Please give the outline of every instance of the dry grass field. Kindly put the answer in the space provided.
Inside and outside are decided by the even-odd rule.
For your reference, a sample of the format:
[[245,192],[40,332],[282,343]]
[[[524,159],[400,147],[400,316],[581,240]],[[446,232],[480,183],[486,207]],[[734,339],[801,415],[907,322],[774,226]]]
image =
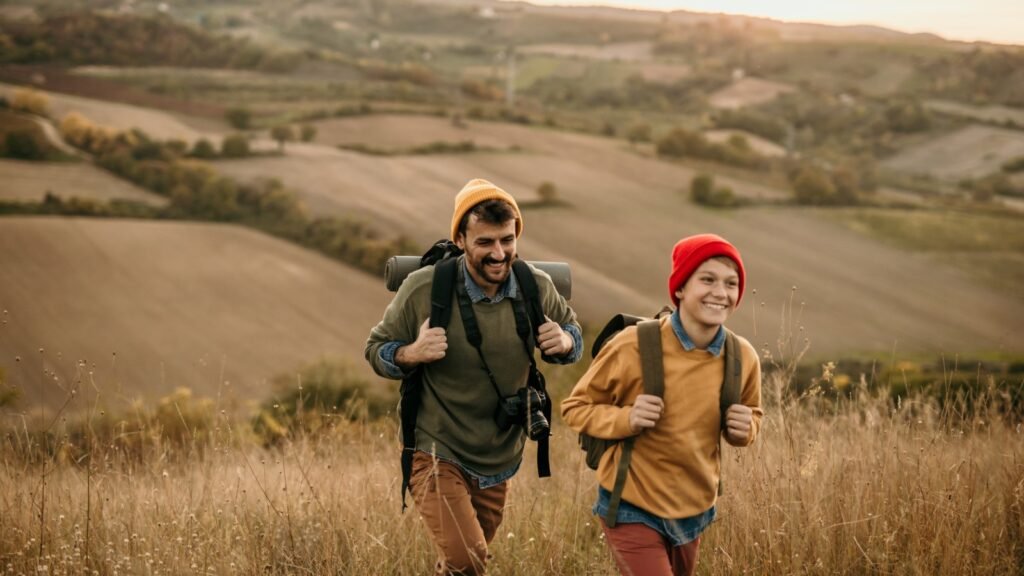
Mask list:
[[[943,260],[942,254],[920,254],[887,245],[825,219],[826,210],[784,208],[747,208],[736,212],[702,209],[690,203],[686,193],[694,170],[630,153],[619,141],[511,125],[473,122],[465,133],[473,138],[523,146],[525,152],[391,157],[372,157],[313,146],[292,146],[284,157],[218,163],[218,169],[238,179],[275,176],[300,193],[313,213],[359,214],[387,230],[403,231],[423,245],[444,236],[454,194],[470,177],[489,177],[522,201],[536,200],[535,188],[543,181],[555,182],[562,205],[527,209],[520,253],[529,259],[566,261],[572,264],[575,287],[573,304],[586,321],[597,323],[619,310],[655,312],[668,299],[664,285],[671,247],[680,236],[712,230],[733,240],[745,254],[753,293],[738,312],[736,328],[759,343],[777,327],[781,308],[795,286],[803,308],[802,321],[816,357],[867,352],[891,355],[930,353],[964,354],[979,350],[1020,351],[1024,346],[1018,327],[1024,317],[1024,302],[1010,293],[976,281]],[[332,122],[332,129],[344,132],[349,123],[368,137],[368,144],[400,142],[403,134],[411,140],[447,123],[442,119],[406,117],[397,120],[375,116]],[[755,185],[726,178],[717,179],[743,195]]]
[[1005,162],[1024,156],[1024,132],[981,125],[971,125],[945,135],[911,147],[882,162],[882,166],[892,170],[917,174],[928,174],[940,179],[956,181],[966,178],[982,177],[999,171]]
[[773,100],[782,94],[796,90],[793,86],[777,82],[751,77],[746,77],[714,93],[709,98],[709,103],[714,107],[724,109],[735,109],[759,104]]
[[0,362],[7,385],[22,389],[24,405],[60,406],[77,385],[81,397],[91,398],[98,392],[104,405],[118,408],[137,397],[152,400],[184,385],[211,396],[221,393],[238,408],[269,397],[268,380],[323,357],[338,358],[353,365],[359,374],[371,374],[362,358],[363,342],[389,300],[381,280],[292,245],[244,228],[220,225],[114,220],[8,217],[0,220],[0,300],[4,320],[0,328]]
[[166,199],[140,188],[89,163],[45,163],[5,159],[0,159],[0,180],[3,184],[0,188],[0,200],[29,201],[41,201],[48,192],[63,198],[77,197],[99,200],[123,199],[132,200],[158,206],[166,203]]
[[[318,436],[300,437],[270,451],[255,446],[244,424],[219,416],[210,429],[180,444],[156,441],[130,452],[120,440],[111,445],[96,443],[75,463],[58,456],[42,456],[19,429],[8,429],[0,449],[0,566],[9,574],[284,574],[409,575],[430,573],[435,555],[413,508],[400,514],[398,449],[393,419],[372,423],[340,419]],[[749,449],[724,448],[724,493],[718,503],[719,517],[702,539],[699,575],[757,575],[1012,576],[1024,569],[1024,448],[1020,426],[1002,421],[994,412],[998,398],[987,397],[977,413],[940,412],[932,403],[906,400],[896,405],[862,390],[838,406],[814,396],[789,397],[782,378],[770,381],[765,392],[767,407],[761,438]],[[530,447],[522,471],[513,479],[504,521],[490,548],[489,575],[502,576],[530,574],[611,576],[616,572],[591,508],[596,488],[594,474],[585,467],[573,434],[556,421],[551,479],[536,479]],[[55,423],[53,431],[58,439],[67,425]]]

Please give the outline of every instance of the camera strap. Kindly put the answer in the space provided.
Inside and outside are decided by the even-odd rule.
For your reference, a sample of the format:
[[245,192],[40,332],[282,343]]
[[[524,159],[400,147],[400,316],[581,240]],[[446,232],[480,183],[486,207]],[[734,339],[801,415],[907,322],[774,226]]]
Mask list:
[[477,352],[489,380],[499,400],[503,398],[493,373],[486,361],[482,349],[482,336],[465,284],[465,271],[459,266],[455,287],[460,313],[467,339]]
[[[536,332],[539,327],[538,318],[543,322],[543,315],[539,302],[539,291],[531,269],[523,260],[515,259],[511,265],[522,293],[520,298],[511,298],[517,334],[522,342],[530,365],[527,385],[532,387],[547,395],[544,377],[537,366],[532,349],[536,346]],[[503,398],[493,373],[486,361],[482,349],[482,335],[465,284],[465,269],[460,266],[457,272],[455,290],[464,329],[468,341],[476,350],[490,382],[500,402]],[[545,437],[537,441],[537,457],[538,475],[543,478],[551,475],[549,459],[549,439]],[[552,410],[550,398],[540,407],[546,419],[551,422]]]

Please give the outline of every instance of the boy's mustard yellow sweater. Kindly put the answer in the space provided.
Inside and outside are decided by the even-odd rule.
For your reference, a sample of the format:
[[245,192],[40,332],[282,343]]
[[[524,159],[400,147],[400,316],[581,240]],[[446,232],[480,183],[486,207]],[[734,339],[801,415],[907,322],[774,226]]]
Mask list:
[[[664,410],[656,426],[641,433],[635,443],[622,499],[664,519],[681,519],[704,512],[715,504],[720,473],[719,437],[721,433],[720,393],[724,372],[724,354],[717,357],[705,350],[686,351],[672,329],[669,316],[660,320],[665,381]],[[599,438],[622,439],[632,435],[628,421],[629,411],[637,396],[643,392],[637,330],[630,326],[608,342],[562,405],[562,417],[573,430]],[[752,429],[748,444],[756,439],[761,420],[760,366],[756,351],[747,340],[738,337],[742,350],[741,402],[753,409]],[[601,487],[612,490],[622,445],[616,444],[603,455],[597,472]]]

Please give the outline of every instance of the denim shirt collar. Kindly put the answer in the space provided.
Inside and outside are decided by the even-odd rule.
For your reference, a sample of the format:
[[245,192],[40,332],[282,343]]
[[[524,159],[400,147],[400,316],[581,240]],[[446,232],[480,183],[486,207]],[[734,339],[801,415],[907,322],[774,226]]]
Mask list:
[[500,302],[505,298],[517,299],[518,295],[518,287],[515,274],[510,272],[505,282],[500,285],[494,297],[490,298],[486,295],[484,291],[473,279],[468,269],[468,264],[463,256],[462,262],[464,281],[468,296],[473,304],[478,303],[485,300],[495,304]]
[[[691,351],[696,349],[696,345],[690,338],[685,331],[681,322],[680,312],[677,308],[671,316],[671,325],[684,350]],[[716,357],[720,356],[723,350],[726,337],[724,327],[720,326],[715,336],[708,346],[707,351]]]

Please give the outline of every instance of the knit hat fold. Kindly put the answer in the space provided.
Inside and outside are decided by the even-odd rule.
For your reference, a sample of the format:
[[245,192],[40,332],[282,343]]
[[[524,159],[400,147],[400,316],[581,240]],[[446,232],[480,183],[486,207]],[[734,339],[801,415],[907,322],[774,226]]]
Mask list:
[[458,233],[459,225],[464,215],[481,202],[492,199],[498,199],[503,200],[512,206],[516,218],[515,233],[517,238],[521,235],[523,227],[523,220],[518,205],[513,197],[505,191],[486,180],[477,178],[469,181],[455,197],[453,215],[451,225],[451,240],[455,241]]
[[681,239],[675,246],[672,253],[672,270],[669,278],[668,285],[671,300],[678,307],[679,300],[676,294],[679,290],[702,263],[711,258],[720,256],[729,258],[736,263],[739,279],[739,293],[736,303],[737,307],[743,295],[745,282],[745,269],[738,250],[730,243],[723,238],[713,234],[700,234]]

